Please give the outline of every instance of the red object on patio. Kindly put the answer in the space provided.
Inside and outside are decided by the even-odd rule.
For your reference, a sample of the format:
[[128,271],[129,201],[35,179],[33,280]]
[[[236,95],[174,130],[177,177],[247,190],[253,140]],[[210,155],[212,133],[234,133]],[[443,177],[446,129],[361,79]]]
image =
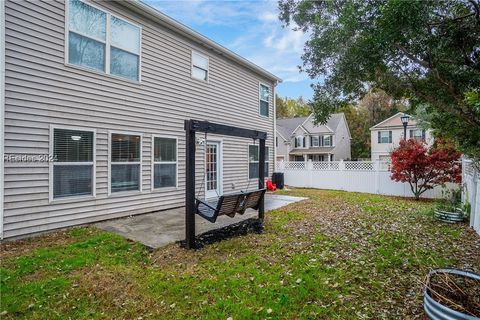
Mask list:
[[276,184],[274,184],[269,178],[266,182],[267,190],[272,191],[276,191],[277,187],[276,188]]

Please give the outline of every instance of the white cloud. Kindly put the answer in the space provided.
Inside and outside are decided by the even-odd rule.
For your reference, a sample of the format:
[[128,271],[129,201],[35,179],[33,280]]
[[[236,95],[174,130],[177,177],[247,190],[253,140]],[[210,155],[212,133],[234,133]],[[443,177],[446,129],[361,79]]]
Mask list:
[[[286,82],[298,82],[308,79],[307,75],[299,72],[298,65],[302,65],[301,56],[304,44],[309,36],[301,31],[294,31],[292,27],[284,28],[278,18],[279,13],[276,1],[217,1],[193,0],[191,1],[149,1],[148,3],[153,6],[183,23],[195,28],[195,26],[207,26],[214,31],[214,27],[223,28],[230,28],[237,36],[229,41],[225,46],[280,77]],[[208,36],[215,41],[215,33]]]

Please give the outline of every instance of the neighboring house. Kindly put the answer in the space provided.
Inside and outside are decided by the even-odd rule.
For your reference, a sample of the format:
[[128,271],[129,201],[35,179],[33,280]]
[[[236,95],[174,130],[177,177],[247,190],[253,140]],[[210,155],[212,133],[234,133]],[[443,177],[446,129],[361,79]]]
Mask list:
[[[382,160],[390,160],[390,154],[399,144],[404,135],[404,128],[400,118],[404,113],[400,112],[370,128],[371,134],[371,161]],[[433,144],[433,138],[430,131],[417,127],[417,121],[412,117],[410,117],[407,128],[407,139],[413,138],[415,139],[424,141],[428,144]]]
[[[274,90],[279,78],[140,1],[41,1],[9,0],[0,2],[0,59],[1,63],[0,110],[2,122],[0,128],[2,158],[0,176],[0,230],[3,237],[8,238],[70,226],[183,206],[185,199],[185,119],[198,119],[268,132],[267,148],[274,150]],[[205,157],[208,161],[205,188],[207,196],[241,190],[258,169],[258,145],[248,139],[210,135],[206,144],[199,140],[197,173],[203,171]],[[267,166],[273,162],[273,152],[269,152]],[[203,181],[201,174],[197,179],[197,189]]]
[[351,138],[347,122],[343,113],[331,114],[331,116],[325,125],[315,125],[313,122],[313,114],[307,117],[284,119],[278,119],[276,126],[277,133],[276,148],[276,157],[277,161],[305,161],[309,160],[316,161],[329,161],[346,160],[351,158]]

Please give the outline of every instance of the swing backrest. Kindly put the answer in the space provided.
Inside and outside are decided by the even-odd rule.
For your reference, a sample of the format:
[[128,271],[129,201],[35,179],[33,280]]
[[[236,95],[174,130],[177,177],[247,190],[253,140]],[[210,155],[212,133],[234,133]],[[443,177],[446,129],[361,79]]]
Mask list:
[[221,196],[219,199],[218,207],[217,208],[218,212],[218,216],[222,215],[226,215],[232,217],[234,217],[239,207],[244,201],[245,195],[242,193],[234,193],[236,194],[232,194]]
[[243,202],[239,208],[237,212],[241,214],[242,214],[246,211],[244,210],[251,208],[255,210],[258,210],[260,202],[261,202],[263,198],[266,191],[266,189],[260,189],[258,190],[246,192],[244,193],[245,197],[245,198]]

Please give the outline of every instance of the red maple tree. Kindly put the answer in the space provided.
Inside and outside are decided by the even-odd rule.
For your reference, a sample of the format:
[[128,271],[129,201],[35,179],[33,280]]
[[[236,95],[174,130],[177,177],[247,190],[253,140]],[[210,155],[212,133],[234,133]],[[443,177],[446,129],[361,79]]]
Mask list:
[[391,179],[400,182],[408,182],[416,199],[419,199],[420,195],[437,185],[443,185],[448,182],[461,183],[461,164],[459,161],[461,154],[452,143],[438,139],[436,139],[433,145],[429,148],[424,142],[413,139],[408,140],[402,140],[397,148],[391,153]]

